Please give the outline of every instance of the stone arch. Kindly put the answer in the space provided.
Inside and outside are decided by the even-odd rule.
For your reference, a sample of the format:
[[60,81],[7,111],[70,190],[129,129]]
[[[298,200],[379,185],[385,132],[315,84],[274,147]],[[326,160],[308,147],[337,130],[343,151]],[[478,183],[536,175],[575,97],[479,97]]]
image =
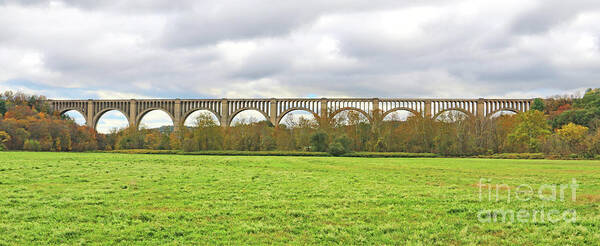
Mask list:
[[373,121],[371,116],[365,111],[359,108],[353,107],[344,107],[335,111],[330,114],[330,121],[338,114],[344,111],[356,111],[362,114],[366,117],[370,124]]
[[129,115],[124,112],[120,109],[116,108],[105,108],[107,109],[103,109],[97,113],[94,117],[93,121],[93,125],[94,129],[97,129],[97,125],[100,118],[106,113],[114,110],[119,112],[124,115],[127,120],[129,125],[131,126],[131,120],[129,117]]
[[282,119],[289,113],[293,111],[305,111],[312,114],[317,122],[320,122],[320,117],[317,113],[313,111],[308,108],[304,107],[293,107],[291,108],[290,108],[281,113],[277,118],[276,122],[277,124],[275,125],[279,125],[280,124]]
[[397,108],[393,108],[385,112],[381,115],[381,120],[382,120],[388,115],[395,112],[400,111],[407,111],[411,113],[416,116],[421,117],[423,117],[422,116],[421,112],[418,111],[411,108],[405,107],[395,107]]
[[[244,111],[251,110],[257,111],[262,114],[265,118],[265,120],[270,122],[270,118],[268,114],[262,110],[256,107],[243,107],[245,108],[241,108],[235,111],[230,115],[228,120],[227,123],[228,126],[231,126],[231,122],[232,123],[235,116]],[[272,121],[271,123],[273,123]]]
[[182,118],[181,121],[181,125],[184,125],[185,121],[187,120],[189,116],[195,112],[200,111],[207,111],[211,113],[216,117],[218,122],[217,123],[219,126],[221,123],[221,118],[220,114],[209,108],[194,108],[184,113]]
[[139,114],[138,114],[136,119],[135,122],[135,128],[138,129],[144,116],[150,112],[157,110],[164,112],[168,115],[174,127],[177,123],[178,124],[175,120],[174,116],[171,113],[164,109],[160,108],[147,108]]
[[87,125],[89,120],[86,115],[85,115],[81,109],[77,108],[68,108],[60,111],[59,116],[61,116],[68,112],[72,111],[76,112],[81,115],[81,117],[85,120],[85,124],[83,125]]
[[458,111],[464,113],[467,117],[468,118],[474,118],[474,115],[470,112],[462,108],[458,108],[454,107],[452,108],[448,108],[441,111],[437,113],[433,116],[434,121],[435,120],[442,114],[446,112],[453,111]]
[[504,111],[508,111],[512,112],[516,114],[520,113],[520,111],[516,109],[512,108],[501,108],[499,109],[498,109],[486,115],[486,118],[491,119],[493,115],[499,112]]
[[75,111],[79,113],[83,116],[84,116],[85,119],[86,115],[82,109],[80,108],[74,107],[70,107],[68,108],[64,108],[59,111],[59,115],[63,115],[65,113],[69,111]]

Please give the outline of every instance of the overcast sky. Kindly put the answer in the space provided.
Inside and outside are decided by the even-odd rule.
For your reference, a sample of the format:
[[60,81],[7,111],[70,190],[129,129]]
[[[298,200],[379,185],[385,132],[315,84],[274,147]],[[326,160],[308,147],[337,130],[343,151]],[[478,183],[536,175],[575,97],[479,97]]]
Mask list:
[[64,1],[0,0],[0,90],[8,89],[46,95],[51,98],[211,98],[234,97],[505,97],[519,98],[569,93],[600,86],[600,1],[531,0],[467,1],[460,0],[418,1],[353,1],[349,0],[305,1],[226,1],[171,1],[137,0],[120,1],[68,0]]

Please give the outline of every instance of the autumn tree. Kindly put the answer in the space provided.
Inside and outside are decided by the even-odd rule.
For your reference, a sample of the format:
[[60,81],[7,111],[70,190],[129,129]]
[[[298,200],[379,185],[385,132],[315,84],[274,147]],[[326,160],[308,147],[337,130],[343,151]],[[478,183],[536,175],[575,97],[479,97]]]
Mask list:
[[523,152],[527,151],[531,152],[535,152],[539,151],[541,140],[551,133],[543,112],[535,110],[531,110],[517,115],[516,124],[515,128],[508,136],[509,142],[514,145],[519,146],[519,150]]
[[7,149],[5,148],[7,147],[3,144],[5,143],[9,141],[10,141],[11,137],[9,134],[3,131],[0,131],[0,151]]
[[587,135],[589,128],[579,125],[573,123],[569,123],[556,130],[557,136],[566,144],[564,145],[568,150],[569,152],[576,153],[582,153],[585,149],[585,139]]

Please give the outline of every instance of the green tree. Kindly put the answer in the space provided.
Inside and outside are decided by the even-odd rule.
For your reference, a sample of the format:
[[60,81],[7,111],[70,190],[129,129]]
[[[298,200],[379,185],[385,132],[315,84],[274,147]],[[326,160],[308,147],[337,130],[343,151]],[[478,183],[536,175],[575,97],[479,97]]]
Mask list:
[[143,132],[137,129],[133,128],[127,128],[116,134],[121,134],[121,135],[117,142],[117,149],[143,149],[144,147],[146,135]]
[[7,111],[6,101],[4,100],[0,100],[0,116],[3,116]]
[[591,88],[586,90],[586,92],[582,98],[575,101],[575,107],[583,108],[588,109],[595,109],[600,108],[600,88],[592,89]]
[[541,139],[551,134],[550,129],[542,111],[532,110],[527,112],[523,113],[517,115],[517,124],[513,131],[508,136],[509,141],[511,144],[518,145],[524,147],[526,151],[533,152],[539,151]]
[[545,110],[545,105],[544,101],[540,98],[535,98],[531,106],[531,110],[536,110],[544,112]]
[[30,140],[26,140],[24,143],[23,149],[25,150],[32,151],[41,151],[42,149],[40,142],[36,141],[38,140],[34,140],[28,139]]
[[555,129],[561,126],[572,122],[579,125],[583,125],[593,129],[596,128],[594,124],[600,120],[600,88],[595,89],[588,89],[583,97],[584,98],[574,100],[574,108],[570,110],[564,112],[559,115],[553,120],[552,125]]
[[195,119],[194,124],[195,127],[205,128],[212,127],[216,127],[218,126],[214,119],[213,118],[212,114],[207,112],[202,112],[204,113],[199,114],[197,118]]
[[[222,149],[224,137],[223,132],[221,128],[214,119],[212,114],[208,112],[204,112],[195,119],[194,126],[195,127],[183,129],[184,133],[183,138],[183,149],[186,151],[213,150],[217,150]],[[170,140],[177,140],[173,135]],[[178,144],[170,144],[176,147]]]
[[310,140],[311,146],[311,150],[314,151],[321,152],[325,152],[327,149],[328,136],[327,133],[323,132],[316,132],[311,136]]

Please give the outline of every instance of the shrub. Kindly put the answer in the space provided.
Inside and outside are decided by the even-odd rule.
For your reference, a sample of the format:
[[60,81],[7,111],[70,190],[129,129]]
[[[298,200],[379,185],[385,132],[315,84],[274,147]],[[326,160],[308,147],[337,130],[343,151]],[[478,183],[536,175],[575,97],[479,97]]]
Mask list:
[[348,136],[344,135],[341,135],[336,138],[334,142],[340,143],[344,149],[345,152],[350,152],[351,146],[351,140]]
[[210,150],[206,151],[186,152],[181,152],[181,154],[186,155],[224,155],[245,156],[330,156],[330,154],[325,152],[309,152],[287,151],[248,151],[226,150]]
[[328,151],[331,155],[336,156],[340,156],[346,153],[347,151],[345,147],[339,142],[334,142],[329,145]]
[[561,155],[553,154],[549,154],[551,155],[546,155],[545,159],[556,160],[558,160],[562,159]]
[[350,152],[351,148],[350,149],[351,141],[346,135],[342,135],[337,137],[336,138],[333,143],[330,144],[328,148],[329,149],[329,153],[334,156],[340,156],[346,153]]
[[25,150],[32,151],[41,151],[41,145],[37,140],[33,140],[29,139],[30,140],[26,140],[24,143],[23,149]]
[[[332,154],[325,152],[311,152],[289,151],[248,151],[226,150],[213,150],[189,152],[183,152],[179,150],[161,150],[139,149],[129,149],[125,150],[121,150],[105,151],[111,153],[136,154],[170,154],[193,155],[215,155],[248,156],[332,156]],[[384,158],[415,158],[419,157],[424,158],[428,158],[439,157],[439,155],[432,153],[416,153],[394,152],[353,152],[340,155],[346,157]]]
[[498,154],[481,156],[477,156],[481,158],[500,159],[545,159],[546,155],[543,153],[502,153]]
[[430,158],[439,157],[439,155],[434,153],[417,153],[395,152],[353,152],[351,153],[347,153],[342,155],[342,156],[347,157],[357,157],[378,158]]
[[114,153],[133,154],[178,154],[182,151],[176,150],[162,150],[142,149],[126,149],[124,150],[118,150],[108,151],[106,152]]
[[[543,159],[545,158],[545,154],[543,153],[526,153],[524,156],[528,157],[523,159]],[[522,154],[523,156],[523,153]]]

